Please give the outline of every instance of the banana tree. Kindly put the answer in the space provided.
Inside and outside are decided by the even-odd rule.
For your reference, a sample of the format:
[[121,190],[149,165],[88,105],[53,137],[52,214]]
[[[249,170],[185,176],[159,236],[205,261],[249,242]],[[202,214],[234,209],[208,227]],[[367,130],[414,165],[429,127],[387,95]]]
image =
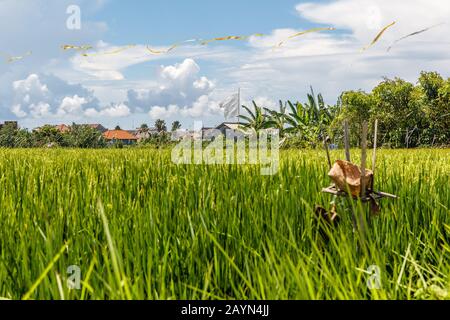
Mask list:
[[264,108],[264,109],[268,115],[266,116],[267,120],[267,125],[268,127],[278,129],[281,137],[284,137],[286,128],[285,128],[287,121],[287,116],[286,112],[287,108],[285,103],[284,105],[282,101],[279,101],[279,111],[274,110],[266,108]]
[[300,137],[303,139],[308,141],[312,139],[311,120],[310,113],[308,109],[302,104],[298,102],[294,105],[291,101],[287,101],[291,112],[287,115],[286,120],[289,126],[286,130],[286,132],[294,136]]
[[291,101],[287,101],[291,111],[287,118],[287,123],[291,126],[286,131],[294,135],[300,136],[305,140],[311,143],[315,143],[324,136],[328,127],[331,123],[333,116],[330,107],[325,104],[322,94],[320,94],[316,97],[312,88],[311,89],[311,93],[307,95],[308,102],[304,104],[304,105],[298,102],[294,105]]
[[314,137],[319,138],[325,135],[327,129],[331,123],[333,118],[331,111],[330,113],[331,108],[325,104],[322,94],[318,94],[316,100],[316,96],[312,87],[311,88],[311,93],[307,95],[308,101],[306,107],[309,111],[311,120],[313,127]]
[[252,130],[252,131],[257,132],[263,129],[265,129],[269,127],[267,119],[267,117],[264,113],[262,107],[259,107],[253,100],[254,111],[250,110],[251,109],[245,106],[241,106],[247,111],[248,115],[249,116],[240,115],[239,118],[247,122],[245,123],[241,123],[241,127]]

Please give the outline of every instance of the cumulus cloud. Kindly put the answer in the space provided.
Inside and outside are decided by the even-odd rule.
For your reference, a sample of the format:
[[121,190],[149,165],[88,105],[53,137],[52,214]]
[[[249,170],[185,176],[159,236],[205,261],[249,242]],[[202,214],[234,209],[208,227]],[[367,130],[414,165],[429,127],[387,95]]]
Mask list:
[[22,118],[29,116],[36,118],[42,118],[52,116],[67,116],[65,115],[79,116],[84,105],[97,105],[98,102],[91,92],[79,85],[71,85],[53,76],[33,74],[31,74],[24,79],[14,81],[11,86],[12,95],[10,98],[11,106],[10,111],[17,117]]
[[157,76],[159,85],[147,89],[133,90],[128,90],[128,105],[139,111],[146,110],[150,105],[150,110],[149,115],[153,118],[168,118],[177,114],[194,118],[203,116],[214,110],[215,103],[211,100],[209,96],[215,89],[215,83],[204,76],[200,76],[200,66],[192,59],[186,59],[181,63],[168,66],[160,66]]
[[98,99],[94,96],[93,92],[79,85],[71,85],[56,77],[47,75],[30,74],[26,79],[14,81],[11,86],[12,92],[10,112],[18,118],[30,117],[37,119],[48,119],[46,118],[73,120],[79,119],[84,116],[89,117],[96,117],[101,116],[114,118],[117,117],[125,117],[130,115],[130,109],[123,103],[110,104],[110,106],[100,107]]
[[100,116],[104,116],[113,118],[122,117],[126,117],[130,115],[131,113],[129,107],[123,103],[119,103],[119,104],[112,105],[108,107],[103,108],[99,110],[92,108],[85,110],[84,114],[88,117],[95,118]]
[[208,95],[203,95],[196,100],[191,106],[180,107],[177,105],[170,105],[166,107],[155,106],[151,108],[149,112],[149,116],[154,120],[159,119],[166,119],[171,118],[175,116],[181,116],[187,118],[202,118],[209,115],[214,115],[218,114],[222,112],[219,107],[219,104],[214,100],[212,100]]
[[12,106],[11,110],[14,115],[19,118],[23,118],[27,116],[27,114],[23,109],[22,111],[22,106],[19,104],[17,104]]
[[80,112],[82,112],[83,105],[87,104],[87,99],[83,97],[79,97],[78,95],[74,95],[73,97],[66,97],[62,100],[61,104],[58,109],[57,114],[63,116],[73,114],[80,114]]
[[200,68],[194,60],[190,59],[186,59],[181,63],[169,66],[161,66],[157,73],[157,77],[159,85],[151,88],[138,90],[128,90],[129,105],[144,109],[150,106],[158,106],[179,105],[183,106],[193,104],[199,97],[210,94],[215,89],[215,84],[204,76],[199,76]]
[[47,103],[43,102],[40,102],[36,103],[32,103],[32,104],[28,106],[31,116],[35,118],[40,118],[47,117],[51,116],[50,105]]
[[149,114],[149,115],[152,119],[156,120],[157,119],[165,119],[170,118],[179,114],[180,110],[180,108],[176,105],[170,105],[166,107],[155,106],[150,109]]

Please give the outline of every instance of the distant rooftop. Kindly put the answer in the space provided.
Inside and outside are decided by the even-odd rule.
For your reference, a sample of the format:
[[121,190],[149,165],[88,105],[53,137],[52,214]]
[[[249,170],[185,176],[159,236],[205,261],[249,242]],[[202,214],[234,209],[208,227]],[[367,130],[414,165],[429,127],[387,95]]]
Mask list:
[[124,130],[108,130],[103,134],[106,140],[138,140],[136,136],[135,136],[129,132]]

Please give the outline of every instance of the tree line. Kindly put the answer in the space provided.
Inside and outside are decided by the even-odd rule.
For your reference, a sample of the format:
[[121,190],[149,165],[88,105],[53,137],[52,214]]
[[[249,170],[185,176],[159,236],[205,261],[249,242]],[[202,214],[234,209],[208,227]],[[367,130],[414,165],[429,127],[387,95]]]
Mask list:
[[[322,94],[316,95],[312,88],[304,103],[287,101],[280,101],[278,111],[262,106],[258,106],[254,101],[252,107],[242,106],[248,114],[239,116],[242,128],[257,130],[273,128],[278,129],[286,147],[295,147],[299,148],[320,146],[325,137],[329,137],[337,145],[343,145],[343,122],[348,121],[350,128],[350,138],[353,146],[358,146],[360,139],[361,125],[366,120],[369,124],[369,136],[373,136],[373,125],[376,118],[379,122],[379,144],[384,147],[399,148],[450,146],[450,78],[446,79],[436,72],[422,72],[416,84],[398,78],[392,79],[385,78],[370,93],[361,90],[343,92],[334,106],[325,103]],[[55,126],[45,126],[31,132],[5,124],[0,130],[0,147],[20,148],[53,146],[79,148],[103,148],[109,146],[101,132],[89,126],[73,124],[68,132],[60,132]],[[150,129],[147,124],[143,124],[138,130],[140,137],[139,145],[149,145],[160,146],[173,143],[171,133],[181,128],[179,120],[172,123],[171,132],[169,132],[165,121],[158,119],[154,125],[154,129]]]
[[[78,124],[73,123],[68,130],[63,132],[55,126],[49,125],[44,126],[31,131],[24,129],[17,128],[15,124],[11,123],[6,123],[0,129],[0,147],[11,148],[46,148],[55,147],[78,148],[100,148],[113,147],[122,148],[123,144],[119,141],[108,144],[108,142],[104,137],[102,132],[88,125]],[[155,122],[153,131],[147,124],[142,124],[137,131],[142,138],[139,141],[139,145],[155,145],[157,146],[167,144],[171,142],[171,132],[168,132],[166,124],[164,120],[159,119]],[[181,124],[178,120],[172,123],[172,132],[181,128]],[[116,126],[114,130],[121,130],[120,126]]]
[[0,146],[10,148],[29,148],[33,147],[37,148],[46,147],[61,147],[84,148],[102,148],[108,145],[101,132],[86,125],[79,125],[73,124],[70,129],[70,131],[62,132],[54,126],[46,125],[31,132],[25,129],[16,128],[11,124],[5,124],[0,130]]
[[368,93],[361,90],[343,92],[334,106],[326,105],[321,94],[316,95],[312,89],[305,103],[287,101],[279,103],[279,110],[272,110],[258,105],[253,101],[253,108],[243,107],[249,115],[240,116],[244,128],[257,130],[271,128],[275,128],[279,130],[281,136],[286,138],[285,147],[315,147],[321,144],[324,138],[329,136],[336,145],[343,145],[343,124],[347,120],[350,126],[350,138],[353,146],[357,146],[360,141],[360,135],[363,121],[367,121],[370,125],[370,136],[373,136],[373,125],[378,118],[379,123],[379,144],[384,147],[399,148],[450,146],[450,78],[446,79],[436,72],[422,72],[416,84],[411,83],[399,78],[391,79],[386,78]]

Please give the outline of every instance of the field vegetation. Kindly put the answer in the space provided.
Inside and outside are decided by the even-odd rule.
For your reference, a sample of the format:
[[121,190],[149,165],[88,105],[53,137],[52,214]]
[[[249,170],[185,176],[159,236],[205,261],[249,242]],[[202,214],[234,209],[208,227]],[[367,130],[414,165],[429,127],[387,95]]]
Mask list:
[[[399,200],[383,199],[381,216],[370,219],[364,247],[353,230],[349,204],[337,201],[341,221],[340,227],[327,230],[329,241],[324,240],[314,213],[316,204],[329,208],[333,197],[319,192],[330,183],[324,152],[315,150],[286,150],[280,152],[280,170],[275,176],[261,176],[257,165],[176,165],[172,163],[169,150],[138,149],[121,150],[39,149],[2,149],[0,154],[0,297],[8,299],[394,299],[448,299],[450,286],[450,171],[449,150],[383,150],[379,152],[376,179],[376,188],[399,195]],[[67,267],[80,266],[82,282],[80,290],[69,290]],[[367,288],[368,268],[375,265],[380,268],[381,288],[377,290]],[[344,158],[342,150],[334,150],[332,159]],[[354,209],[369,216],[364,207],[355,204]],[[354,150],[355,163],[359,151]]]

